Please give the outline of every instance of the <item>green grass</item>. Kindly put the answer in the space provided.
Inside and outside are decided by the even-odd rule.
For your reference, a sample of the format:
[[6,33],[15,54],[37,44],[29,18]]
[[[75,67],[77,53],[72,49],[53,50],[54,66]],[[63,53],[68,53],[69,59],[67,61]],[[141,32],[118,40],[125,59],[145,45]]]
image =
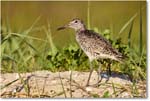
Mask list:
[[[2,25],[1,32],[2,32],[1,41],[1,63],[2,67],[1,69],[2,73],[6,73],[7,72],[11,73],[15,72],[19,73],[24,72],[30,72],[40,70],[48,70],[53,72],[70,71],[74,70],[75,71],[89,71],[89,63],[88,58],[83,52],[79,46],[75,43],[71,44],[61,49],[58,48],[55,44],[52,35],[51,29],[51,25],[48,21],[48,23],[46,26],[36,27],[36,23],[40,20],[39,16],[28,29],[22,30],[18,30],[18,32],[14,32],[11,28],[8,21],[7,25]],[[117,62],[113,62],[111,67],[113,71],[120,72],[125,73],[123,74],[128,74],[132,81],[134,81],[133,90],[133,94],[138,94],[136,90],[135,92],[135,86],[136,88],[135,82],[142,80],[146,80],[146,48],[143,47],[142,38],[142,37],[144,33],[142,33],[142,9],[140,9],[140,13],[141,14],[137,13],[126,22],[122,28],[121,28],[117,38],[113,39],[111,34],[112,31],[109,29],[102,31],[98,28],[97,27],[91,28],[90,23],[90,2],[88,2],[87,12],[87,16],[88,28],[95,30],[97,32],[102,34],[105,38],[109,40],[112,45],[122,53],[128,57],[124,62],[124,64],[121,64]],[[137,46],[131,41],[131,37],[133,37],[134,33],[132,30],[134,25],[134,20],[136,16],[140,16],[139,23],[139,45]],[[127,39],[125,39],[129,41],[126,43],[122,43],[122,38],[121,40],[120,36],[127,27],[129,28],[129,31]],[[45,40],[36,37],[30,36],[36,32],[39,31],[43,32],[46,36]],[[27,93],[29,96],[29,91],[28,86],[22,78],[20,75],[20,79],[22,83],[23,83]],[[104,60],[103,62],[102,60],[102,68],[104,68],[105,69],[109,61],[108,60]],[[37,48],[35,44],[35,40],[37,42],[42,42],[42,45],[41,45]],[[106,91],[103,96],[104,98],[106,97],[110,97],[109,93],[110,92]],[[98,62],[94,60],[94,68],[97,69],[98,67]],[[71,89],[72,72],[70,75],[70,91]],[[66,97],[65,91],[62,84],[63,91]],[[114,92],[115,93],[116,92],[113,84],[112,84]],[[70,92],[70,96],[72,97],[72,92]],[[93,97],[97,97],[97,95],[93,95]]]
[[[29,72],[39,70],[49,70],[55,72],[59,70],[62,71],[70,70],[71,69],[79,71],[88,71],[89,69],[88,57],[87,57],[76,43],[72,44],[70,44],[62,49],[58,49],[53,41],[50,27],[50,23],[48,22],[47,26],[42,26],[42,27],[38,29],[34,27],[39,19],[39,16],[36,21],[31,25],[31,27],[21,32],[15,32],[17,33],[12,32],[10,27],[8,26],[3,26],[2,24],[2,30],[1,50],[2,56],[1,54],[2,68],[2,73],[9,72]],[[110,41],[112,45],[125,55],[129,57],[128,58],[125,63],[126,64],[120,64],[116,62],[113,63],[112,68],[114,70],[120,71],[124,73],[126,73],[131,76],[132,79],[146,79],[146,49],[140,49],[143,48],[142,43],[138,46],[134,46],[134,43],[131,43],[131,38],[134,32],[132,32],[132,27],[134,26],[132,20],[131,24],[128,24],[129,27],[129,32],[127,40],[128,40],[128,44],[123,44],[120,37],[115,39],[111,39],[111,31],[108,29],[104,30],[103,32],[99,31],[99,29],[95,27],[94,29],[96,32],[101,33],[104,37]],[[30,33],[34,33],[35,29],[43,32],[47,36],[45,40],[31,36]],[[41,41],[43,42],[42,47],[40,51],[35,47],[34,43],[35,39],[37,41]],[[107,62],[103,62],[103,65],[104,69],[107,64]],[[142,30],[142,24],[140,24],[140,30]],[[97,68],[97,62],[95,62],[95,68]],[[141,39],[142,41],[141,37],[139,42],[142,42]],[[142,23],[141,19],[140,18],[140,23]],[[142,35],[141,34],[140,32],[140,38]],[[127,28],[126,24],[125,25]]]
[[[6,32],[1,34],[4,35],[2,39],[1,45],[2,51],[1,62],[2,60],[2,72],[29,72],[37,70],[49,70],[55,72],[59,70],[60,71],[64,71],[74,69],[72,70],[83,71],[88,71],[89,69],[88,57],[87,57],[76,43],[72,44],[70,44],[61,50],[56,47],[52,39],[51,34],[49,27],[46,30],[46,27],[43,27],[43,31],[47,36],[48,37],[44,40],[38,38],[32,37],[29,35],[30,31],[34,30],[33,26],[32,29],[30,28],[20,33]],[[138,46],[134,47],[132,43],[124,44],[121,42],[121,38],[115,39],[116,40],[111,39],[111,34],[108,28],[107,31],[101,32],[103,36],[109,40],[112,43],[113,47],[117,48],[120,52],[128,56],[128,58],[125,63],[126,64],[122,64],[115,62],[113,63],[112,68],[114,70],[121,71],[122,73],[126,73],[132,77],[130,78],[137,79],[146,79],[146,49],[143,49],[143,50],[139,56]],[[41,52],[35,48],[34,44],[34,40],[43,41],[43,52]],[[104,61],[102,65],[103,65],[104,69],[107,64],[108,63]],[[132,31],[129,31],[129,35],[128,39],[129,41],[131,36]],[[95,70],[98,67],[96,63],[98,62],[94,62],[94,66]],[[99,32],[98,28],[95,28],[96,32]],[[130,30],[132,29],[131,27]]]

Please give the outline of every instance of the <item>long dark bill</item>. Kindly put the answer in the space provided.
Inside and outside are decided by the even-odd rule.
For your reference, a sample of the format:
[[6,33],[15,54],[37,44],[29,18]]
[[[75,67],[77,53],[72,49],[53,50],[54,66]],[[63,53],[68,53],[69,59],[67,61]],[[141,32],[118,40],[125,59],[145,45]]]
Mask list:
[[61,30],[65,29],[67,27],[65,26],[57,28],[58,31]]

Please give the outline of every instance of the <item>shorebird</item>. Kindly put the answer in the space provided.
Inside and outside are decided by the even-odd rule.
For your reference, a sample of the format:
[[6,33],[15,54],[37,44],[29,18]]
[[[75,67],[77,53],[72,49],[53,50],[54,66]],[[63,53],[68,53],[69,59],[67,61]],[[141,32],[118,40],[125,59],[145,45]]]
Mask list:
[[81,20],[77,18],[69,22],[69,24],[63,26],[58,28],[57,30],[61,30],[67,28],[73,28],[75,30],[76,36],[76,40],[81,48],[88,57],[89,58],[90,66],[90,71],[86,86],[89,86],[89,82],[91,77],[91,75],[93,71],[92,63],[91,62],[96,59],[108,59],[115,60],[120,62],[122,61],[124,57],[123,54],[118,51],[116,51],[118,50],[112,47],[112,46],[107,39],[106,39],[101,35],[91,30],[88,30],[82,20]]

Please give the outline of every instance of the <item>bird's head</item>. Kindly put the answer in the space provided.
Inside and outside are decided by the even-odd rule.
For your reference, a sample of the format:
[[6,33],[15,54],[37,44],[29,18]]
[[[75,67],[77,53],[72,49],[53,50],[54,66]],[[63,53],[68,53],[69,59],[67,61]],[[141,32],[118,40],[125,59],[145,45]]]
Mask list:
[[80,31],[85,30],[85,26],[82,20],[81,20],[77,18],[75,19],[73,19],[73,20],[69,22],[70,23],[66,25],[58,28],[57,30],[61,30],[67,28],[72,28],[76,30],[74,31]]

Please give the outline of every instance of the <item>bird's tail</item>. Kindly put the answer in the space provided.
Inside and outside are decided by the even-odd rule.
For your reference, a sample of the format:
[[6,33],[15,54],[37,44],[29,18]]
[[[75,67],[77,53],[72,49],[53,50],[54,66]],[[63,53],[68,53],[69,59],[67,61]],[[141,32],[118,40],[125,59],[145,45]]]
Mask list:
[[116,60],[122,63],[124,63],[126,60],[127,59],[129,58],[125,55],[118,55],[117,57],[116,55]]

